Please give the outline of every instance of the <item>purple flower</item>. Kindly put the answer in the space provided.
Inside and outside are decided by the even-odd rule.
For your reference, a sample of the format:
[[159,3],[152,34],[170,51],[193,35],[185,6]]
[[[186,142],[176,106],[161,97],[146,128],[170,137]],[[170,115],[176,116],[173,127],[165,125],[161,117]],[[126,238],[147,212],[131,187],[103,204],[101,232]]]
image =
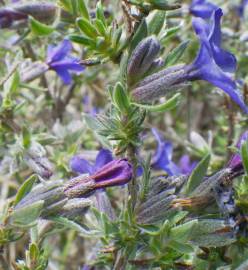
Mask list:
[[221,48],[221,36],[220,21],[223,14],[221,9],[217,9],[213,14],[209,23],[200,18],[193,18],[193,26],[198,37],[200,42],[200,48],[197,56],[193,63],[185,67],[186,74],[186,80],[194,81],[195,80],[204,80],[209,82],[217,87],[221,88],[225,92],[231,97],[233,101],[237,103],[246,113],[248,113],[248,109],[238,89],[234,80],[230,76],[229,72],[234,72],[236,68],[236,60],[234,56],[230,53],[226,51]]
[[112,161],[113,159],[112,155],[110,151],[105,149],[101,149],[97,155],[95,163],[93,164],[90,163],[81,156],[79,155],[74,156],[70,161],[70,166],[72,170],[73,171],[80,174],[92,174],[105,165]]
[[231,77],[230,72],[234,72],[236,68],[236,60],[234,55],[222,49],[221,44],[221,36],[220,21],[223,14],[221,9],[217,9],[213,14],[209,22],[207,22],[201,18],[193,18],[193,26],[200,42],[200,48],[194,61],[188,65],[179,65],[170,67],[148,76],[137,85],[131,92],[133,100],[139,103],[146,102],[151,102],[162,96],[166,95],[168,92],[180,89],[186,85],[188,81],[204,80],[221,89],[230,96],[232,100],[236,103],[248,114],[248,108],[244,102],[243,98],[235,82]]
[[154,127],[152,130],[157,142],[157,148],[155,153],[152,159],[152,168],[156,170],[162,170],[166,172],[169,176],[176,175],[186,174],[190,174],[197,164],[196,160],[192,162],[191,163],[189,155],[183,155],[179,161],[178,165],[176,165],[172,160],[173,150],[173,146],[171,142],[165,141],[163,140],[158,132]]
[[116,159],[118,160],[113,160],[106,164],[102,167],[98,169],[94,173],[89,176],[84,176],[79,175],[79,176],[70,180],[69,184],[65,186],[64,191],[65,195],[69,198],[73,198],[84,197],[91,195],[94,191],[108,187],[116,186],[125,184],[132,179],[133,171],[131,164],[125,159]]
[[244,12],[247,4],[248,4],[248,0],[241,0],[241,2],[237,9],[238,10],[238,14],[241,18],[242,17],[244,16]]
[[84,67],[83,67],[79,64],[77,59],[74,58],[69,55],[72,49],[72,46],[70,41],[65,39],[59,45],[55,46],[53,46],[49,45],[47,51],[47,56],[46,63],[49,65],[50,69],[54,70],[63,81],[66,84],[70,84],[72,81],[72,77],[69,71],[74,72],[80,72],[84,70]]
[[218,6],[217,6],[210,2],[203,0],[193,0],[190,6],[190,10],[191,14],[192,14],[197,17],[202,17],[200,18],[206,19],[210,18],[213,12],[218,9]]
[[[237,167],[242,166],[242,160],[240,154],[241,153],[237,153],[233,155],[227,165],[227,167],[231,168],[233,169]],[[243,142],[247,141],[248,137],[248,131],[245,131],[240,137],[236,145],[236,148],[240,150],[241,147]]]
[[191,163],[189,155],[186,155],[186,154],[182,156],[179,161],[179,167],[182,174],[191,174],[191,173],[194,169],[196,166],[198,162],[196,161],[192,161]]
[[156,139],[157,143],[157,148],[155,154],[152,159],[152,163],[151,164],[153,169],[162,170],[163,170],[169,175],[176,175],[180,174],[180,170],[177,166],[172,160],[173,147],[172,143],[167,141],[163,141],[160,135],[157,130],[153,128],[152,132]]

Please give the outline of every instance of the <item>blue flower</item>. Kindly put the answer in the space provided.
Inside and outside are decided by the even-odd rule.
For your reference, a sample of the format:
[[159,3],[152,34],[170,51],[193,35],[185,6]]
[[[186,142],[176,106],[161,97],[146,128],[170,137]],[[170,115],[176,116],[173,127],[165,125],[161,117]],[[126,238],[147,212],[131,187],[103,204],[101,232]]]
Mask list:
[[163,141],[160,135],[157,130],[153,127],[152,132],[156,139],[157,143],[157,148],[155,154],[152,159],[152,163],[151,164],[153,169],[159,170],[163,170],[169,175],[176,175],[180,174],[180,170],[177,166],[172,160],[173,147],[172,143],[167,141]]
[[177,165],[172,161],[173,149],[173,145],[172,143],[168,141],[164,141],[161,137],[161,136],[155,128],[153,128],[152,131],[153,135],[154,135],[157,142],[157,148],[155,153],[152,159],[152,161],[151,165],[153,169],[158,170],[162,170],[166,172],[169,176],[176,175],[186,174],[190,174],[197,164],[196,160],[192,162],[191,163],[189,155],[183,155],[179,161],[178,165]]
[[70,53],[72,49],[72,46],[69,40],[63,40],[60,44],[56,46],[52,46],[50,45],[48,46],[46,63],[47,63],[50,68],[50,69],[54,70],[63,81],[66,84],[70,84],[72,81],[72,77],[69,71],[74,72],[80,72],[84,70],[84,66],[83,68],[78,62],[78,60],[70,56]]
[[203,0],[193,0],[190,6],[190,10],[191,14],[192,14],[197,17],[202,17],[200,18],[206,19],[210,18],[213,12],[217,9],[218,9],[218,6],[215,5],[210,2]]
[[90,175],[94,173],[100,169],[102,167],[113,160],[113,159],[112,155],[110,151],[105,149],[101,149],[98,154],[96,158],[95,163],[93,164],[90,163],[81,156],[79,155],[74,156],[70,161],[70,166],[73,172],[81,174],[90,174]]
[[182,156],[179,161],[178,165],[180,169],[180,172],[183,174],[191,174],[191,173],[194,169],[196,166],[198,162],[197,161],[193,161],[191,162],[189,155],[186,154]]
[[236,68],[236,60],[234,55],[226,51],[221,48],[221,36],[220,21],[223,14],[222,10],[218,8],[213,14],[209,23],[200,18],[193,18],[193,26],[198,37],[200,42],[200,48],[197,56],[193,63],[185,67],[185,70],[187,74],[185,79],[190,81],[197,80],[205,80],[218,87],[228,94],[234,102],[235,102],[248,114],[248,109],[246,105],[240,92],[239,91],[235,82],[230,76],[230,72],[234,72]]
[[[234,169],[235,168],[240,166],[244,166],[242,165],[242,161],[240,153],[238,153],[240,152],[236,153],[232,156],[227,165],[227,167]],[[246,140],[247,142],[248,136],[248,131],[244,131],[246,132],[242,133],[240,137],[239,138],[239,139],[236,144],[236,148],[239,150],[240,150],[242,145]]]
[[244,16],[244,12],[247,4],[248,4],[248,0],[241,0],[241,2],[237,9],[238,9],[238,14],[241,18],[242,17]]

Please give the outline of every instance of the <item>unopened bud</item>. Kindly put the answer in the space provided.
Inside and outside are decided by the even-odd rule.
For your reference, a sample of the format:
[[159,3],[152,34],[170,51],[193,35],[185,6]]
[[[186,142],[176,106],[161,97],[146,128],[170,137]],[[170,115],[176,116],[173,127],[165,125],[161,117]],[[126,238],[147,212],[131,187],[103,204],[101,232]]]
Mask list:
[[131,93],[133,100],[139,103],[147,102],[151,102],[169,93],[169,92],[178,90],[188,85],[185,81],[186,75],[185,71],[181,65],[177,67],[169,68],[156,73],[149,76],[139,83],[136,88],[131,91]]
[[48,72],[49,66],[45,63],[38,61],[32,63],[26,67],[23,68],[20,73],[21,81],[24,82],[28,82],[32,81],[37,78],[44,74],[47,70]]
[[155,37],[148,37],[140,42],[132,53],[132,54],[129,60],[127,69],[128,81],[129,85],[132,85],[140,79],[148,70],[151,66],[160,49],[160,45],[158,41]]
[[30,4],[22,4],[16,5],[11,8],[1,8],[0,11],[0,28],[5,28],[12,27],[16,22],[27,21],[29,15],[33,17],[37,20],[44,23],[51,23],[54,21],[57,8],[55,5],[48,3],[34,3]]
[[46,178],[50,178],[50,177],[53,173],[53,169],[52,164],[51,164],[46,156],[46,151],[43,146],[36,142],[32,142],[30,147],[26,150],[26,152],[24,156],[24,159],[27,165],[35,172],[42,177]]

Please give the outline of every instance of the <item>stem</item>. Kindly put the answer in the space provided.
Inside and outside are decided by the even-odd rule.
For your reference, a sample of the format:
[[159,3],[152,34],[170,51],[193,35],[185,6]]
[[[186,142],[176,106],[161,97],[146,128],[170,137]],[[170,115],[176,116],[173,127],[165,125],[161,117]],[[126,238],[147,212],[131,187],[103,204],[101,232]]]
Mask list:
[[137,161],[136,156],[136,150],[134,146],[130,144],[127,149],[127,157],[131,164],[132,164],[133,168],[133,177],[131,181],[129,182],[128,186],[128,190],[131,197],[132,206],[132,210],[134,210],[137,200],[137,194],[138,188],[136,176]]

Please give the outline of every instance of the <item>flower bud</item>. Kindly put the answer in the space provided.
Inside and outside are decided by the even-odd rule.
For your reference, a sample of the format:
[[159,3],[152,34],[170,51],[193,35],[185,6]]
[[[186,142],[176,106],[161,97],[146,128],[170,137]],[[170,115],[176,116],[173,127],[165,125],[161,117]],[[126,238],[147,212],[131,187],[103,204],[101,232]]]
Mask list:
[[21,81],[24,82],[29,82],[39,77],[45,73],[47,70],[48,72],[49,66],[45,63],[43,63],[39,61],[36,61],[25,67],[21,70],[21,75],[20,73]]
[[44,148],[39,144],[34,142],[33,141],[30,147],[27,151],[24,157],[24,159],[26,162],[26,163],[31,169],[42,177],[46,178],[50,178],[51,177],[53,173],[53,169],[52,165],[46,156],[46,152]]
[[25,20],[29,17],[27,15],[21,12],[15,11],[14,9],[8,8],[3,8],[1,9],[0,10],[0,28],[7,28],[12,26],[12,24],[16,21],[20,21]]
[[188,85],[185,81],[186,74],[184,69],[182,65],[166,69],[165,69],[149,76],[139,83],[136,88],[135,87],[131,92],[133,100],[139,103],[146,102],[151,102],[158,98],[164,96],[170,92],[178,90]]
[[132,176],[132,167],[126,159],[117,159],[119,160],[114,160],[108,163],[97,171],[93,175],[87,176],[79,176],[73,179],[67,184],[66,184],[64,188],[64,192],[68,198],[72,198],[85,197],[90,195],[94,191],[98,189],[119,185],[125,184],[131,180]]
[[5,28],[12,27],[16,22],[27,21],[29,15],[33,17],[37,20],[44,23],[51,23],[54,21],[57,8],[55,5],[47,3],[34,3],[30,4],[22,4],[14,6],[11,8],[1,8],[0,11],[0,28]]
[[176,210],[171,208],[171,204],[177,197],[177,195],[180,191],[183,185],[187,181],[188,176],[181,175],[183,176],[159,177],[152,179],[149,189],[149,191],[146,197],[146,201],[141,203],[136,209],[137,222],[141,224],[151,224],[165,219],[167,215]]
[[37,20],[41,22],[48,23],[52,23],[55,17],[56,12],[57,8],[56,5],[49,3],[33,3],[29,4],[26,4],[15,6],[14,9],[19,12],[23,13],[27,15],[31,15],[33,17]]
[[83,214],[88,210],[92,203],[93,202],[89,199],[83,198],[75,198],[77,199],[72,199],[67,201],[67,202],[62,208],[60,211],[60,215],[70,218],[73,218],[77,216],[81,216]]
[[147,37],[147,38],[141,41],[134,50],[129,60],[127,69],[128,81],[129,85],[132,85],[140,79],[148,70],[151,66],[160,49],[160,45],[158,41],[155,37]]

